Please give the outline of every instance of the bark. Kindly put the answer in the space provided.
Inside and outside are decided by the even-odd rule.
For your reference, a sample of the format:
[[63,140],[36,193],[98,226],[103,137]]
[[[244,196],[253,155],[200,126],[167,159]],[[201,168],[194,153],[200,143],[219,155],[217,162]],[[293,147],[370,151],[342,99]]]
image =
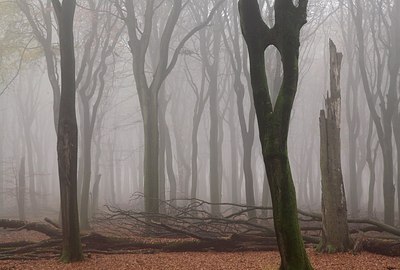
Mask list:
[[318,248],[321,251],[330,253],[335,252],[342,252],[348,250],[351,246],[347,221],[347,209],[345,192],[341,167],[340,138],[341,107],[340,76],[342,59],[343,55],[337,52],[336,47],[331,40],[329,44],[330,54],[330,92],[325,100],[326,111],[321,109],[320,116],[320,139],[321,147],[320,149],[321,167],[322,205],[322,237],[321,242]]
[[[297,218],[297,209],[295,189],[291,174],[287,151],[287,139],[291,112],[298,82],[298,72],[299,40],[300,30],[306,22],[307,1],[300,0],[297,7],[290,0],[279,0],[275,2],[275,25],[272,29],[266,25],[261,16],[257,0],[240,0],[239,3],[242,31],[248,46],[248,50],[250,58],[250,70],[254,101],[259,128],[259,133],[264,161],[271,192],[275,228],[281,259],[280,269],[312,269],[304,247]],[[264,52],[269,45],[275,45],[282,56],[283,80],[274,109],[269,93],[265,67]]]
[[80,239],[79,222],[77,199],[77,150],[78,142],[77,125],[75,107],[75,98],[76,94],[75,83],[75,64],[74,45],[73,24],[76,2],[73,0],[60,2],[57,0],[52,0],[53,6],[57,17],[59,29],[61,64],[61,93],[57,140],[57,149],[60,187],[61,207],[61,214],[63,241],[63,245],[61,259],[66,262],[80,261],[83,260],[82,248]]
[[[266,173],[265,173],[263,181],[263,185],[262,202],[262,206],[265,207],[269,207],[271,203],[271,197],[270,190],[268,182],[268,179]],[[264,211],[263,214],[264,217],[268,217],[268,212],[266,211]]]

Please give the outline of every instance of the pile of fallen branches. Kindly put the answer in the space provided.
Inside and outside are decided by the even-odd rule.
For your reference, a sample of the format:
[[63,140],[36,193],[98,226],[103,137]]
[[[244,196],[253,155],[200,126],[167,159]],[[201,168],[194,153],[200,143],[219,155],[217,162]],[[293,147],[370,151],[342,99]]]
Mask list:
[[[96,220],[92,232],[81,235],[83,249],[86,254],[96,253],[107,254],[142,253],[189,251],[256,251],[277,250],[277,244],[273,228],[272,209],[268,207],[249,206],[229,203],[223,203],[219,204],[221,210],[219,215],[210,215],[211,203],[196,199],[174,201],[160,201],[161,213],[147,213],[132,207],[124,209],[113,206],[107,206],[107,211],[102,213]],[[58,257],[61,250],[61,231],[57,223],[47,219],[43,222],[31,222],[1,219],[0,227],[10,231],[32,230],[47,236],[45,240],[38,242],[24,241],[8,243],[0,243],[0,260],[9,259],[37,259]],[[354,243],[354,252],[367,251],[392,256],[400,256],[400,229],[369,219],[348,219]],[[299,210],[299,218],[304,241],[309,245],[318,244],[321,232],[321,214],[313,213]],[[142,200],[142,194],[136,194],[135,200]],[[250,212],[257,213],[256,217],[248,218]]]
[[[221,210],[219,215],[210,215],[210,209],[213,204],[209,202],[197,199],[182,199],[173,201],[160,201],[162,213],[149,213],[133,209],[123,209],[113,206],[107,206],[108,212],[99,219],[105,228],[107,223],[109,228],[120,228],[116,231],[124,231],[128,234],[134,232],[151,237],[186,237],[198,240],[198,242],[212,244],[220,247],[222,242],[229,245],[225,250],[269,250],[277,248],[273,224],[271,207],[250,206],[230,203],[219,203]],[[365,250],[376,253],[393,256],[400,256],[400,229],[369,219],[348,219],[351,233],[355,243],[355,251]],[[299,209],[299,217],[303,238],[306,244],[318,244],[322,227],[320,214],[308,212]],[[255,218],[248,218],[250,212],[258,212]],[[135,194],[134,201],[142,199],[142,194]],[[376,232],[373,234],[368,232]]]
[[[220,215],[212,215],[209,210],[212,203],[197,199],[179,201],[184,206],[176,206],[176,201],[160,201],[162,211],[159,213],[150,213],[139,210],[131,209],[124,209],[113,206],[106,206],[108,211],[97,219],[103,222],[113,222],[120,228],[129,232],[136,231],[143,235],[154,237],[189,237],[201,240],[207,240],[224,239],[236,234],[244,234],[261,233],[267,236],[275,236],[272,226],[272,218],[259,216],[250,219],[246,216],[249,212],[261,209],[266,210],[272,209],[228,203],[220,203],[221,211]],[[136,194],[136,199],[141,198],[142,194]]]

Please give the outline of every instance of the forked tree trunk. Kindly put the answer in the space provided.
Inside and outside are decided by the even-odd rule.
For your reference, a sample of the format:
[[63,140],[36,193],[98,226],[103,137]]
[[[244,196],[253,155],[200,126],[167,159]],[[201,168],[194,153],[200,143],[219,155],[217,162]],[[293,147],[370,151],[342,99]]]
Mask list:
[[[347,218],[347,209],[345,192],[341,167],[340,144],[340,119],[341,105],[340,78],[341,64],[343,55],[337,52],[336,47],[330,39],[329,45],[330,53],[330,93],[325,100],[326,113],[324,109],[320,111],[320,157],[321,175],[322,197],[322,237],[321,242],[318,248],[321,251],[330,253],[335,252],[342,252],[348,250],[351,246]],[[357,194],[352,195],[357,196]]]
[[[271,192],[274,220],[274,225],[281,258],[280,270],[290,269],[303,270],[312,268],[306,253],[301,235],[297,214],[296,194],[290,168],[287,150],[287,141],[291,111],[297,89],[298,79],[298,63],[300,40],[300,30],[306,21],[307,0],[299,0],[296,7],[292,0],[276,0],[274,5],[275,15],[275,24],[273,28],[269,28],[263,20],[257,0],[239,0],[239,6],[241,21],[242,31],[248,47],[250,62],[251,81],[254,101],[259,128],[259,133],[263,156]],[[276,103],[273,108],[268,87],[264,56],[266,48],[271,45],[277,47],[281,55],[283,71],[283,79]]]

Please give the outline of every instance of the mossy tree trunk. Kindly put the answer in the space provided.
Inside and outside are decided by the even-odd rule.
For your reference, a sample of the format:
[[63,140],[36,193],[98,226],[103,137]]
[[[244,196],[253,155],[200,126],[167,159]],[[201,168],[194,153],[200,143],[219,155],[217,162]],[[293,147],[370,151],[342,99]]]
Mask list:
[[75,0],[65,1],[52,0],[53,6],[57,17],[59,29],[61,64],[61,93],[57,140],[57,149],[60,187],[61,207],[61,214],[63,241],[62,255],[61,258],[64,262],[83,261],[83,256],[80,237],[79,222],[77,199],[77,157],[78,137],[75,104],[76,95],[75,82],[75,60],[74,47],[73,24],[76,2]]
[[[275,15],[275,24],[273,28],[269,28],[262,19],[259,6],[257,0],[239,0],[239,7],[243,34],[247,43],[250,60],[250,70],[254,101],[259,128],[259,133],[264,161],[270,187],[273,209],[274,223],[281,259],[280,269],[312,269],[304,247],[297,217],[297,210],[296,195],[288,158],[287,144],[290,116],[297,87],[298,79],[298,72],[299,40],[300,30],[306,21],[307,0],[300,0],[296,7],[291,0],[276,0],[274,5]],[[281,54],[283,73],[283,79],[276,103],[273,108],[268,87],[265,67],[264,52],[269,45],[274,45]]]
[[340,134],[341,97],[340,88],[340,78],[341,64],[343,55],[337,52],[336,47],[332,41],[329,42],[330,56],[330,93],[325,101],[326,111],[321,109],[320,116],[320,153],[322,197],[322,238],[319,246],[319,250],[325,252],[342,252],[348,250],[351,246],[347,220],[347,209],[345,192],[341,167]]

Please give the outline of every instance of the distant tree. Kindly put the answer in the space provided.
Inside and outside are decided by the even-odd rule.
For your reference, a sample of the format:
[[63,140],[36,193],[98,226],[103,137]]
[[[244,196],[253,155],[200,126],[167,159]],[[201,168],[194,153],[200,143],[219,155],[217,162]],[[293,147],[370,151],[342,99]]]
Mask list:
[[[291,111],[297,88],[298,80],[299,38],[301,28],[306,22],[308,0],[299,0],[297,6],[290,0],[276,0],[274,5],[275,17],[275,25],[270,29],[263,20],[257,0],[239,0],[239,7],[242,31],[248,47],[250,62],[250,70],[254,101],[259,128],[259,133],[264,161],[270,187],[273,209],[274,223],[281,259],[280,269],[312,269],[304,247],[297,217],[297,211],[296,194],[289,163],[287,149],[287,141]],[[274,107],[272,104],[267,81],[265,66],[264,51],[271,45],[275,46],[281,54],[283,73],[283,81]]]
[[[365,95],[370,113],[376,130],[383,158],[383,179],[384,223],[394,226],[395,214],[394,160],[393,145],[393,119],[398,108],[398,76],[400,68],[400,55],[399,51],[400,37],[400,27],[398,27],[399,21],[397,13],[400,9],[400,3],[397,1],[358,1],[349,1],[349,9],[356,30],[358,53],[358,63]],[[368,50],[368,40],[373,44],[373,53],[376,63],[373,67],[369,67]],[[370,11],[371,21],[367,21],[365,14]],[[375,98],[375,91],[379,97]],[[367,30],[365,26],[370,27]]]
[[[171,40],[184,6],[181,0],[173,0],[172,3],[163,3],[157,6],[155,0],[140,1],[134,4],[133,0],[118,0],[114,2],[117,8],[119,15],[125,22],[128,30],[129,40],[128,44],[132,54],[133,71],[141,109],[144,129],[144,183],[145,211],[150,212],[159,212],[159,166],[158,162],[159,156],[159,111],[158,96],[162,85],[175,66],[179,57],[180,53],[186,42],[198,31],[208,25],[212,18],[216,10],[215,8],[211,10],[206,20],[199,25],[191,29],[181,40],[171,55]],[[158,59],[151,76],[147,75],[146,61],[148,54],[152,35],[154,19],[159,9],[165,9],[168,13],[165,25],[160,26],[163,30],[159,33],[160,39]],[[139,16],[138,11],[143,9],[143,16]]]
[[[98,111],[106,90],[106,77],[110,64],[109,58],[111,58],[120,36],[124,28],[117,24],[119,20],[111,15],[111,10],[112,4],[106,1],[100,1],[96,3],[94,0],[88,1],[88,7],[92,16],[90,16],[90,33],[84,44],[84,48],[79,69],[76,80],[77,91],[81,102],[81,110],[82,128],[81,132],[82,146],[82,152],[83,162],[79,165],[83,169],[81,182],[82,182],[80,213],[80,224],[82,229],[89,229],[89,200],[90,186],[92,175],[92,143],[95,124],[98,120]],[[104,13],[99,11],[109,11]],[[95,178],[99,177],[95,174]]]
[[[18,119],[20,122],[23,132],[23,136],[26,149],[26,154],[29,184],[29,193],[30,205],[33,216],[38,213],[36,182],[34,163],[35,163],[34,157],[33,140],[33,135],[32,128],[34,121],[37,116],[38,106],[38,85],[35,85],[31,82],[24,84],[21,79],[20,81],[19,87],[23,88],[27,88],[25,92],[22,93],[22,89],[16,94],[16,98],[18,114]],[[28,73],[30,77],[34,73],[29,73]]]
[[[242,159],[245,182],[246,205],[251,206],[255,206],[255,200],[252,165],[252,152],[254,140],[255,127],[255,110],[253,102],[252,93],[250,90],[250,85],[246,88],[242,80],[243,73],[248,79],[247,56],[241,49],[242,37],[240,36],[239,15],[236,8],[233,8],[231,16],[233,17],[229,21],[227,17],[228,38],[225,30],[223,34],[225,44],[230,60],[231,67],[233,71],[233,86],[236,96],[236,102],[237,108],[243,147],[243,155]],[[250,108],[247,116],[245,112],[245,95],[250,95]],[[249,217],[255,217],[255,211],[249,211]]]
[[18,215],[19,219],[21,220],[25,220],[26,216],[25,211],[25,191],[26,187],[25,182],[25,157],[22,157],[21,159],[18,173],[17,186],[16,194],[17,194]]
[[24,14],[32,30],[32,34],[40,45],[42,47],[46,63],[48,77],[53,93],[53,105],[54,123],[55,131],[57,131],[60,96],[60,86],[58,68],[58,60],[55,52],[53,43],[54,39],[53,33],[54,23],[52,17],[51,0],[37,0],[33,1],[21,0],[15,0],[18,6]]
[[[222,52],[221,47],[222,36],[221,17],[216,15],[215,22],[211,27],[203,29],[199,32],[199,48],[201,61],[206,74],[209,79],[208,85],[209,103],[209,117],[210,121],[209,140],[209,149],[210,153],[209,166],[209,188],[210,200],[213,204],[211,207],[211,211],[213,215],[218,215],[220,212],[220,206],[222,194],[222,172],[221,170],[222,164],[220,160],[222,150],[220,142],[220,117],[219,98],[221,90],[219,84],[219,75],[221,64],[221,56]],[[197,22],[201,22],[208,14],[208,2],[200,2],[191,10]]]
[[205,106],[209,97],[208,91],[206,91],[205,83],[206,79],[206,72],[203,64],[201,68],[200,83],[199,82],[200,88],[195,81],[194,76],[192,69],[189,65],[185,56],[185,71],[186,77],[196,98],[195,105],[193,110],[192,125],[191,144],[192,148],[191,159],[191,174],[192,178],[191,187],[191,198],[197,198],[198,194],[198,158],[199,154],[198,135],[200,124],[205,108]]
[[65,262],[79,261],[83,260],[83,256],[80,237],[79,222],[77,199],[77,159],[78,139],[77,124],[75,108],[76,91],[75,84],[75,62],[74,43],[73,26],[76,3],[75,0],[66,1],[52,0],[59,27],[60,50],[61,62],[61,92],[57,139],[57,149],[60,187],[61,207],[61,213],[63,244],[61,260]]

